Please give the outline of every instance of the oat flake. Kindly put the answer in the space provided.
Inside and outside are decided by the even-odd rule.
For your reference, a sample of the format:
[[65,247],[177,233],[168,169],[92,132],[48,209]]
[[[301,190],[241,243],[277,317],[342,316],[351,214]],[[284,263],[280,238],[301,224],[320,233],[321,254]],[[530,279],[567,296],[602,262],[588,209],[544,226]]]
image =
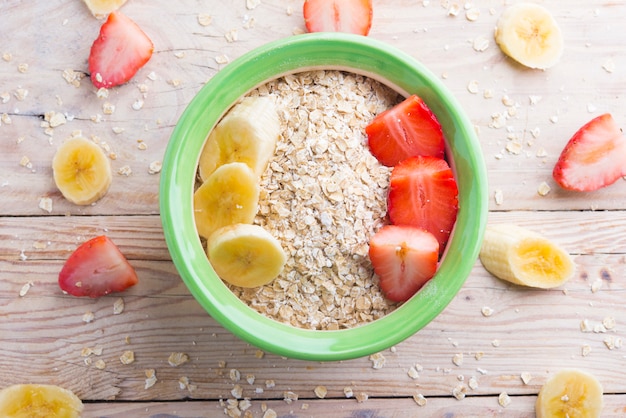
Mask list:
[[417,393],[413,395],[413,399],[417,405],[421,406],[425,406],[427,404],[427,400],[421,393]]
[[502,407],[506,407],[511,403],[511,399],[509,395],[505,392],[502,392],[498,397],[498,402]]
[[130,351],[125,351],[120,357],[120,362],[125,365],[127,365],[133,363],[135,360],[134,352],[129,350]]
[[170,354],[168,358],[168,364],[173,367],[177,367],[189,361],[189,356],[185,353],[179,352],[175,352]]
[[33,286],[33,282],[31,280],[23,285],[19,292],[19,296],[22,297],[26,296],[26,295],[32,286]]

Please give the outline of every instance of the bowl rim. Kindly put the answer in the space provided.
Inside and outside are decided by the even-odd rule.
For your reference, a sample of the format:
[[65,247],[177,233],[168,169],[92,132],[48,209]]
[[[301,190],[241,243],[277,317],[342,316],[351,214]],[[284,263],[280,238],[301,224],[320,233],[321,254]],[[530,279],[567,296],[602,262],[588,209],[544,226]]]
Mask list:
[[[453,95],[433,73],[410,55],[386,43],[367,37],[341,33],[311,33],[288,37],[267,43],[237,58],[215,74],[200,90],[183,111],[172,133],[163,158],[159,194],[160,213],[166,243],[174,264],[183,281],[199,304],[220,324],[241,339],[265,351],[291,358],[319,361],[334,361],[362,357],[384,350],[407,339],[432,321],[454,298],[471,272],[478,256],[488,216],[487,174],[480,144],[472,124]],[[459,188],[459,210],[455,226],[436,275],[414,296],[391,313],[372,322],[348,329],[319,331],[299,328],[273,320],[254,310],[233,294],[212,269],[197,234],[192,214],[193,184],[200,152],[211,129],[234,103],[256,87],[283,75],[317,69],[335,69],[372,77],[406,96],[414,93],[420,95],[441,121],[447,141],[447,156],[455,173],[472,173],[472,176],[456,176]],[[448,257],[449,253],[463,255],[452,260]],[[190,155],[195,157],[194,164],[190,164]],[[462,231],[456,225],[465,225]]]

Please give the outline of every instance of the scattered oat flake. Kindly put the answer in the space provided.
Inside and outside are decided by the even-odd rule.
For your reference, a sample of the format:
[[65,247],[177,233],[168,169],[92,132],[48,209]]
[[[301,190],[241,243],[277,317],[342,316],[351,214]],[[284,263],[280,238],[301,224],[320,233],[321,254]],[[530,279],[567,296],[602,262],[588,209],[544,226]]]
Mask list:
[[48,212],[49,214],[52,210],[52,199],[48,197],[41,197],[39,203],[39,208]]
[[590,345],[586,344],[584,344],[581,349],[581,355],[584,357],[588,356],[591,353],[592,349]]
[[284,391],[283,394],[284,401],[288,404],[290,404],[293,402],[298,400],[298,396],[295,392],[291,391]]
[[490,42],[486,37],[482,36],[477,36],[473,41],[472,46],[474,50],[478,52],[482,52],[488,49],[490,45]]
[[186,353],[178,352],[172,352],[168,358],[168,361],[169,365],[173,367],[177,367],[189,361],[189,357]]
[[528,385],[532,379],[532,375],[530,373],[526,372],[522,372],[520,375],[520,377],[522,381],[525,385]]
[[420,393],[416,393],[413,395],[413,399],[418,406],[425,406],[427,403],[427,399]]
[[19,292],[19,296],[22,297],[24,297],[28,292],[33,285],[34,284],[31,280],[23,285]]
[[120,362],[125,365],[127,365],[133,363],[135,359],[134,352],[129,350],[128,351],[124,351],[120,357]]
[[241,380],[241,373],[236,369],[231,369],[229,372],[229,376],[232,382],[237,382]]
[[605,71],[609,73],[613,73],[615,70],[615,64],[612,58],[608,58],[604,63],[602,66],[602,67]]
[[355,397],[358,403],[362,403],[368,400],[369,397],[367,393],[363,392],[359,392],[357,393],[356,393]]
[[231,390],[231,395],[236,399],[240,399],[243,395],[243,389],[241,385],[237,384],[235,384]]
[[314,392],[318,399],[323,399],[326,397],[327,393],[327,388],[324,386],[320,386],[322,385],[315,387]]
[[476,352],[474,356],[476,360],[480,360],[484,356],[484,352],[480,351]]
[[277,418],[278,416],[276,412],[272,409],[268,409],[264,411],[263,418]]
[[551,190],[551,189],[547,182],[543,181],[538,187],[537,191],[540,196],[546,196]]
[[510,397],[506,392],[502,392],[498,397],[498,401],[499,405],[503,407],[507,407],[511,402],[511,398]]
[[114,315],[120,314],[124,311],[125,305],[124,301],[122,298],[118,298],[114,303],[113,307],[113,311]]
[[261,4],[261,0],[246,0],[246,8],[249,10],[251,10],[257,7]]
[[464,384],[460,384],[453,388],[452,393],[454,397],[458,400],[461,400],[465,398],[467,392],[467,388]]
[[472,390],[476,390],[478,387],[478,383],[477,379],[473,376],[468,380],[468,387]]
[[611,330],[615,327],[616,323],[615,318],[611,317],[605,317],[602,322],[602,323],[607,330]]
[[551,121],[549,122],[556,124],[558,121],[558,116],[556,115],[552,116],[551,116],[549,120]]
[[386,359],[382,353],[376,353],[371,355],[370,356],[369,358],[372,363],[372,368],[377,369],[381,369],[384,365],[386,361]]
[[230,31],[226,32],[225,36],[224,34],[226,40],[228,43],[232,43],[238,40],[238,33],[237,29],[231,29]]
[[465,16],[468,21],[475,21],[479,18],[480,14],[480,9],[476,7],[470,7],[470,8],[466,10]]
[[592,293],[595,293],[599,291],[602,286],[603,283],[601,279],[599,278],[595,280],[594,281],[590,286]]
[[144,101],[141,99],[137,99],[132,105],[131,107],[135,110],[139,110],[143,108],[144,104]]
[[500,340],[496,339],[494,339],[491,344],[492,344],[493,347],[499,347],[500,345]]
[[9,62],[13,59],[13,57],[11,53],[6,52],[4,53],[3,53],[2,57],[4,61]]
[[94,312],[88,311],[84,313],[82,319],[83,322],[88,323],[92,322],[95,318]]
[[492,315],[494,311],[493,309],[487,306],[484,306],[481,310],[482,315],[486,317],[488,317]]
[[580,328],[581,332],[591,332],[592,330],[592,329],[587,319],[583,319],[580,324]]
[[472,80],[468,83],[467,88],[467,89],[470,93],[475,94],[479,92],[478,81],[474,80]]
[[265,381],[265,387],[269,389],[275,387],[275,381],[270,379]]
[[229,61],[229,57],[223,54],[216,57],[215,56],[215,61],[219,64],[227,64]]
[[494,198],[495,202],[497,205],[501,205],[503,202],[503,191],[500,189],[496,189],[494,193]]
[[461,366],[463,363],[463,353],[457,353],[453,356],[452,361],[456,366]]
[[160,172],[162,168],[162,163],[159,161],[152,161],[154,162],[150,163],[148,173],[151,174],[156,174]]
[[352,398],[354,395],[354,393],[351,387],[344,387],[343,391],[346,398]]
[[606,347],[610,350],[618,349],[622,347],[622,340],[620,337],[608,336],[603,341]]
[[419,373],[416,367],[414,366],[412,366],[408,371],[407,373],[410,378],[415,380],[419,378]]
[[104,360],[100,359],[98,359],[94,364],[95,367],[100,370],[104,370],[106,368],[106,364]]
[[210,25],[211,24],[213,19],[212,15],[208,14],[200,14],[197,16],[197,20],[200,25],[205,27]]
[[132,170],[130,166],[126,165],[124,166],[119,168],[118,172],[116,172],[120,175],[127,176],[127,177],[131,175],[132,174]]
[[148,389],[152,387],[156,384],[157,380],[156,373],[155,369],[146,369],[144,372],[146,377],[144,389]]

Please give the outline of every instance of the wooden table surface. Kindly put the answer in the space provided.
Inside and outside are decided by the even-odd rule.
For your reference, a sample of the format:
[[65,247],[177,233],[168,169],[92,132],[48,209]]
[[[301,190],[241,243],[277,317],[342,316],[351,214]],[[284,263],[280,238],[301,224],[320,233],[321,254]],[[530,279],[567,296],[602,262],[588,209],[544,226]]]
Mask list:
[[[370,35],[414,56],[438,75],[461,102],[478,131],[488,170],[490,201],[489,223],[512,222],[539,231],[572,253],[578,272],[563,288],[546,291],[516,287],[491,277],[478,261],[462,290],[438,318],[406,341],[381,353],[386,362],[378,369],[369,357],[329,364],[295,360],[264,353],[233,336],[205,313],[183,284],[172,263],[163,237],[158,204],[159,173],[149,171],[152,163],[161,161],[170,135],[182,111],[206,81],[240,55],[270,41],[303,32],[302,0],[221,1],[177,0],[129,0],[121,11],[136,21],[153,40],[156,53],[130,83],[110,90],[108,98],[99,98],[87,75],[87,56],[101,25],[80,0],[2,1],[0,5],[0,301],[0,387],[21,383],[53,383],[73,390],[86,404],[84,417],[202,417],[242,413],[261,418],[267,409],[289,417],[532,416],[537,393],[548,377],[562,368],[579,368],[595,375],[605,387],[605,416],[626,416],[626,349],[620,346],[626,335],[626,181],[593,193],[564,192],[552,180],[551,171],[565,143],[580,126],[601,113],[611,112],[621,127],[626,127],[626,1],[595,0],[542,1],[556,16],[565,37],[565,52],[558,66],[546,71],[528,70],[505,58],[493,40],[494,24],[508,1],[374,0],[374,20]],[[81,242],[100,234],[110,235],[137,270],[141,283],[125,292],[95,299],[64,296],[56,280],[65,259]],[[64,200],[52,181],[51,160],[58,145],[76,130],[109,144],[114,177],[109,193],[94,205],[80,208]],[[66,123],[47,130],[42,124],[49,111],[65,115]],[[185,353],[190,361],[175,368],[167,362],[172,353]],[[125,365],[119,360],[124,351],[134,351],[135,362]],[[146,370],[155,370],[157,383],[146,389]],[[428,402],[420,407],[412,397],[421,393]],[[457,400],[452,393],[463,386],[466,398]],[[473,21],[465,15],[475,7],[481,14]],[[324,400],[316,395],[318,385],[328,390]],[[546,195],[537,192],[544,181],[551,189]],[[488,42],[486,50],[475,50],[482,40]],[[116,106],[113,113],[105,113],[106,103]],[[508,395],[510,403],[503,407],[498,400]],[[209,25],[199,24],[205,16],[213,17]],[[124,312],[113,313],[121,299]],[[420,368],[419,377],[411,376],[411,368]],[[525,372],[532,378],[526,384],[521,377]],[[580,329],[585,320],[591,331]]]

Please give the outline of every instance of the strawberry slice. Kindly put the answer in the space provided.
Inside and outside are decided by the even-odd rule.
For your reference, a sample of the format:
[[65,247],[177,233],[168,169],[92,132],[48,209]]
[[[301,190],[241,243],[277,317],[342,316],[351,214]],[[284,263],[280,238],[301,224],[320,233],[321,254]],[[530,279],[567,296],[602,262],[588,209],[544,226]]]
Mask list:
[[626,138],[611,115],[607,113],[594,118],[579,129],[568,142],[562,152],[553,170],[553,178],[563,189],[577,191],[593,191],[611,185],[626,174]]
[[61,289],[74,296],[88,296],[94,298],[114,292],[120,292],[137,283],[138,279],[136,272],[115,244],[106,236],[102,235],[88,241],[79,246],[68,258],[59,275],[58,281]]
[[303,13],[306,27],[309,32],[346,32],[364,36],[368,35],[372,22],[373,11],[372,0],[305,0],[303,7]]
[[458,187],[451,169],[445,160],[430,156],[418,156],[406,159],[393,168],[390,178],[390,185],[388,197],[388,214],[392,223],[396,225],[410,225],[427,230],[437,238],[441,251],[443,251],[456,220],[458,209]]
[[440,158],[444,158],[445,143],[441,126],[435,115],[421,98],[416,95],[411,95],[399,104],[377,115],[365,130],[368,137],[368,144],[371,152],[381,164],[391,167],[408,158],[419,155],[435,156]]
[[369,245],[369,257],[375,272],[379,277],[381,289],[389,300],[397,302],[406,301],[412,296],[429,280],[433,277],[437,269],[439,250],[438,240],[430,233],[422,229],[410,226],[385,225],[371,239]]
[[119,12],[112,12],[101,27],[99,35],[92,45],[88,61],[91,81],[98,88],[108,88],[123,84],[130,80],[143,65],[151,58],[154,47],[152,42],[134,21]]

